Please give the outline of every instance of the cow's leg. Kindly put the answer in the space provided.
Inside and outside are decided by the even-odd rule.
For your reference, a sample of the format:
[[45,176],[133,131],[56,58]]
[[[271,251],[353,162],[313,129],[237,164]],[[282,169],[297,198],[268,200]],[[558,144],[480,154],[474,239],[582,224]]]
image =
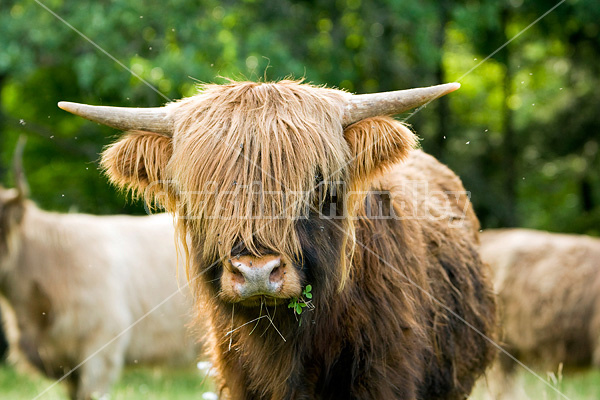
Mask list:
[[[484,398],[494,400],[505,400],[523,398],[529,397],[517,383],[516,369],[517,365],[513,360],[501,352],[492,366],[485,374],[481,384],[483,386]],[[512,353],[515,350],[509,349],[508,351]]]
[[600,310],[600,300],[596,301],[596,302],[590,323],[589,332],[589,338],[591,347],[592,357],[592,365],[596,368],[600,368],[600,313],[597,311]]
[[79,383],[79,377],[77,373],[77,371],[75,371],[69,375],[63,382],[65,383],[69,397],[69,398],[73,400],[77,399],[77,394]]
[[[73,400],[88,400],[94,398],[102,398],[102,396],[108,394],[113,383],[118,379],[123,367],[125,355],[125,351],[129,338],[127,337],[121,337],[88,359],[79,369],[76,394]],[[92,354],[104,346],[109,339],[102,343],[98,343],[94,345],[88,345],[87,351],[83,354]]]

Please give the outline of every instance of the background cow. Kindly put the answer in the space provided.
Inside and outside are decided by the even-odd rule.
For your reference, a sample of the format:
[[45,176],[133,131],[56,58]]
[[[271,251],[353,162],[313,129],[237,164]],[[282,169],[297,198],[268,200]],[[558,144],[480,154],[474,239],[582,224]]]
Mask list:
[[[566,366],[600,366],[600,239],[579,235],[559,234],[523,229],[487,230],[481,236],[481,255],[484,261],[491,265],[495,273],[494,284],[498,294],[501,319],[504,333],[503,339],[509,352],[524,362],[555,372],[561,362]],[[504,374],[510,373],[515,364],[504,355],[499,360]]]
[[194,342],[185,331],[191,308],[190,295],[185,287],[179,291],[176,276],[177,259],[174,242],[172,217],[165,214],[141,217],[51,213],[38,209],[26,196],[26,186],[21,174],[17,172],[19,185],[16,189],[0,188],[0,291],[14,311],[18,327],[18,338],[12,338],[12,345],[31,363],[50,378],[58,379],[73,368],[80,367],[66,378],[71,399],[90,399],[93,393],[104,394],[118,377],[124,363],[192,363],[198,354]]
[[166,206],[171,212],[179,213],[178,231],[192,237],[190,274],[196,294],[203,294],[196,308],[210,310],[212,349],[224,398],[237,399],[359,399],[464,399],[493,357],[493,347],[488,340],[495,332],[495,304],[487,274],[476,250],[478,223],[460,180],[450,170],[426,154],[413,149],[417,139],[403,124],[382,115],[400,113],[458,88],[453,84],[393,93],[353,96],[341,91],[287,81],[275,83],[245,82],[206,86],[200,94],[157,110],[121,109],[61,103],[61,108],[120,129],[134,130],[103,153],[103,163],[112,181]]

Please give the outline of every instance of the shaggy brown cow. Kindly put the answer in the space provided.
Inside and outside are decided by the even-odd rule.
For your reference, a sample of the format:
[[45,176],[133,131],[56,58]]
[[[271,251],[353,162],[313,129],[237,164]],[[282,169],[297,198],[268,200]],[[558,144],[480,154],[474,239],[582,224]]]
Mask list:
[[188,335],[186,325],[191,319],[192,302],[190,294],[178,288],[176,277],[177,256],[173,239],[174,231],[172,217],[166,214],[146,217],[102,216],[51,213],[41,210],[26,198],[26,185],[20,179],[18,189],[5,189],[0,186],[0,292],[14,312],[18,329],[18,336],[11,338],[11,345],[34,366],[49,377],[57,379],[81,364],[66,380],[71,398],[82,400],[107,393],[119,374],[124,363],[188,363],[192,365],[199,352],[194,339]]
[[415,147],[415,135],[401,123],[382,115],[398,113],[457,89],[456,84],[383,94],[353,96],[342,91],[288,81],[273,83],[236,82],[205,86],[198,95],[155,110],[123,109],[59,103],[62,108],[93,120],[131,132],[104,152],[103,163],[113,183],[154,199],[179,216],[178,233],[191,235],[189,276],[199,297],[198,309],[210,309],[212,351],[224,399],[464,399],[495,354],[492,346],[483,335],[495,336],[495,304],[487,274],[476,250],[478,223],[460,180],[447,168]]
[[[556,370],[560,362],[568,366],[600,366],[600,297],[598,293],[600,286],[600,239],[577,235],[559,234],[523,229],[487,230],[482,234],[481,253],[482,259],[491,265],[495,273],[494,281],[500,304],[504,334],[507,350],[526,363],[538,364],[548,370]],[[506,374],[514,364],[507,361],[502,363]]]

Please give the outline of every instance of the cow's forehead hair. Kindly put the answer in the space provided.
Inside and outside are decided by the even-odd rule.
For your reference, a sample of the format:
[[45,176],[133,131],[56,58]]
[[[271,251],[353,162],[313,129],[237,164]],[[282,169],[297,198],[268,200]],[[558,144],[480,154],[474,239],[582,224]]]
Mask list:
[[[168,175],[177,182],[181,190],[181,199],[190,217],[188,227],[205,237],[204,252],[214,256],[227,256],[235,244],[241,240],[251,251],[260,245],[291,256],[300,254],[300,245],[294,229],[295,220],[306,210],[306,203],[310,201],[317,175],[328,181],[346,181],[350,151],[343,134],[342,118],[345,99],[345,92],[289,81],[282,81],[277,83],[261,83],[245,82],[204,86],[199,94],[169,105],[175,121],[173,155],[167,167]],[[258,189],[262,196],[255,195]]]

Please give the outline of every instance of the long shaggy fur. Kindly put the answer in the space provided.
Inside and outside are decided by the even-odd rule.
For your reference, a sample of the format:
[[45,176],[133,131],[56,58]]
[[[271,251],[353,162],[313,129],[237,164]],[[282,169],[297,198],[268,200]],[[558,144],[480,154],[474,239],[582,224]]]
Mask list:
[[[487,272],[476,251],[478,223],[460,180],[446,167],[414,148],[417,140],[408,128],[388,117],[370,118],[343,129],[342,117],[347,95],[340,91],[285,81],[277,83],[236,83],[205,86],[199,95],[168,105],[175,122],[171,156],[162,175],[175,182],[174,200],[164,204],[178,215],[179,234],[191,237],[191,279],[195,280],[199,309],[210,309],[210,340],[223,397],[235,399],[394,399],[464,399],[475,381],[495,354],[491,345],[477,330],[493,340],[495,329],[495,305]],[[219,296],[222,261],[241,249],[257,256],[274,252],[292,260],[303,285],[312,284],[314,310],[297,316],[284,305],[249,307],[222,301]],[[149,151],[140,145],[138,152]]]
[[[306,204],[314,204],[312,198],[317,178],[326,183],[347,180],[345,164],[351,155],[342,134],[341,123],[343,98],[338,91],[299,85],[294,82],[281,82],[277,84],[249,83],[205,86],[200,94],[171,105],[175,118],[175,149],[167,168],[170,175],[183,189],[180,200],[185,206],[185,215],[194,231],[205,237],[204,253],[209,256],[229,257],[232,248],[241,242],[254,254],[259,255],[257,243],[268,250],[276,251],[291,259],[298,259],[301,253],[294,227],[296,219],[306,215]],[[207,234],[218,231],[219,236]]]
[[353,181],[363,186],[355,189],[365,190],[378,173],[384,173],[389,167],[406,159],[409,153],[418,144],[415,135],[403,124],[390,118],[377,117],[363,120],[352,125],[344,130],[344,135],[351,148],[352,159],[350,166],[352,170]]
[[[495,274],[494,283],[499,298],[505,342],[508,349],[525,362],[536,364],[548,370],[556,370],[560,362],[567,366],[600,366],[600,239],[578,235],[558,234],[524,229],[486,230],[482,235],[481,254],[483,259],[491,265]],[[513,364],[507,362],[506,369]]]
[[101,159],[101,166],[110,179],[112,183],[127,190],[149,202],[164,200],[156,197],[166,194],[164,192],[168,187],[163,176],[168,161],[172,154],[172,147],[171,138],[150,132],[132,131],[115,143],[105,149]]

